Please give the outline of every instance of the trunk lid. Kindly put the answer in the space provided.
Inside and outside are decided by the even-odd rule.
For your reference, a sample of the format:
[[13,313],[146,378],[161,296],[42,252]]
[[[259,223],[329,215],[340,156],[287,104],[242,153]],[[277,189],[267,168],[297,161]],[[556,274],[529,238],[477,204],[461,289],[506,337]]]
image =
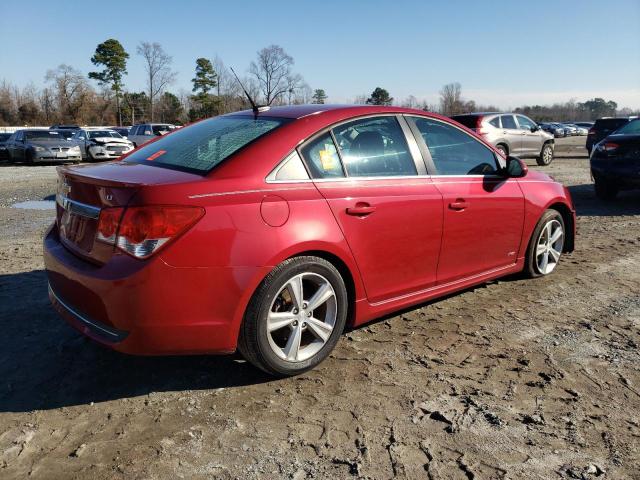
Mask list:
[[114,246],[96,240],[100,212],[103,208],[127,206],[139,190],[145,186],[184,182],[203,178],[192,174],[138,164],[122,162],[114,162],[101,164],[58,168],[58,183],[56,199],[56,219],[61,241],[66,248],[79,257],[97,264],[106,263],[114,252]]

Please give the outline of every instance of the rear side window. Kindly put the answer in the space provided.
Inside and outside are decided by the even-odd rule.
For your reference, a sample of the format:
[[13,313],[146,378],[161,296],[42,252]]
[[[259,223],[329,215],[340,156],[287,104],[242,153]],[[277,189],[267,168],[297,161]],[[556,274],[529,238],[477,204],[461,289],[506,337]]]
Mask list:
[[396,118],[391,116],[383,116],[358,120],[340,125],[333,130],[348,176],[354,177],[400,176],[417,175],[416,167],[408,147],[403,131]]
[[595,125],[596,130],[607,130],[609,131],[614,130],[629,122],[628,120],[623,118],[612,118],[608,119],[602,119],[596,120]]
[[283,162],[275,168],[267,178],[268,181],[293,181],[308,180],[309,176],[301,159],[297,151],[294,150],[291,154],[287,156]]
[[125,161],[135,163],[145,163],[203,174],[209,171],[228,157],[255,140],[272,131],[289,120],[282,118],[262,117],[257,119],[252,116],[233,116],[229,117],[215,117],[178,130],[141,148],[128,157]]
[[312,141],[301,148],[302,155],[306,160],[309,167],[314,178],[341,178],[345,176],[337,150],[330,133],[327,132]]
[[496,117],[490,121],[489,122],[493,127],[500,128],[500,117]]
[[617,130],[614,134],[627,135],[636,135],[640,134],[640,118],[639,120],[635,120],[628,123]]
[[415,118],[415,123],[427,145],[438,175],[484,175],[497,173],[497,164],[493,152],[473,137],[453,126],[438,121],[422,118]]
[[509,129],[516,129],[518,128],[512,115],[502,115],[501,118],[502,128]]

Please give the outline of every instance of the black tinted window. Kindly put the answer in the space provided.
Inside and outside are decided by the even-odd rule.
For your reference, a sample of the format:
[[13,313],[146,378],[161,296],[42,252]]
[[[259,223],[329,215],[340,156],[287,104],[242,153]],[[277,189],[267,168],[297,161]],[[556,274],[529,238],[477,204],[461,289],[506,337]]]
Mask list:
[[640,120],[635,120],[626,124],[619,129],[615,132],[616,134],[627,135],[636,135],[640,134]]
[[232,116],[211,118],[176,131],[141,148],[127,158],[126,162],[151,162],[152,164],[201,173],[206,173],[218,164],[251,142],[273,130],[288,120],[277,118]]
[[518,128],[512,115],[502,115],[501,118],[502,128],[509,129],[516,129]]
[[628,119],[620,118],[611,118],[609,119],[602,119],[596,120],[595,125],[596,130],[614,130],[627,123],[628,123]]
[[344,173],[338,153],[330,133],[328,132],[320,136],[301,148],[301,152],[306,161],[311,173],[314,178],[339,178],[344,177]]
[[454,120],[468,128],[473,129],[477,128],[479,117],[478,115],[456,115],[450,118]]
[[415,123],[426,143],[436,168],[439,175],[482,175],[496,173],[497,169],[496,159],[492,151],[480,142],[468,134],[450,125],[438,121],[416,117]]
[[333,131],[348,175],[356,177],[369,176],[394,176],[417,175],[416,168],[408,148],[404,134],[396,118],[388,116],[353,121],[336,127]]

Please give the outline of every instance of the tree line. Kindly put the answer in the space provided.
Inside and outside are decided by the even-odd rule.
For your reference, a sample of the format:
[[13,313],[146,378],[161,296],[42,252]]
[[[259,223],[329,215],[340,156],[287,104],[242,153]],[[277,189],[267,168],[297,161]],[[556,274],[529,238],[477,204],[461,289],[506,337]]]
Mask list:
[[[108,39],[97,46],[91,60],[96,69],[85,75],[74,67],[64,64],[47,71],[43,87],[39,88],[32,84],[20,88],[4,80],[0,82],[0,125],[47,125],[55,123],[89,125],[129,125],[150,121],[182,124],[208,117],[248,108],[250,105],[234,75],[218,55],[212,59],[201,57],[196,59],[191,90],[170,91],[178,73],[173,69],[173,59],[158,42],[141,42],[136,48],[136,54],[144,64],[146,87],[143,91],[127,90],[125,80],[130,55],[117,39]],[[240,80],[257,104],[274,105],[313,103],[324,104],[328,97],[324,89],[311,89],[301,74],[294,72],[294,59],[279,45],[271,45],[258,51],[247,72]],[[352,102],[358,104],[389,105],[393,104],[451,115],[474,111],[500,111],[496,106],[480,105],[463,97],[461,84],[449,83],[440,90],[439,104],[431,105],[412,96],[396,101],[383,87],[376,87],[370,95],[359,95]],[[573,100],[552,105],[534,105],[517,107],[514,111],[523,113],[538,121],[590,120],[604,116],[638,114],[626,108],[619,110],[616,102],[595,98],[582,103]]]

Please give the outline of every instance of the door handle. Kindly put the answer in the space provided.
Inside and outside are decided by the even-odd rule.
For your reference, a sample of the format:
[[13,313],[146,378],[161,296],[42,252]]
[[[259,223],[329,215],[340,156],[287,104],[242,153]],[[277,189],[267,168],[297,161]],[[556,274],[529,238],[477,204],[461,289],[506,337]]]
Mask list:
[[466,201],[462,199],[458,199],[454,202],[449,203],[449,208],[453,210],[460,211],[464,210],[470,206],[469,202]]
[[376,210],[376,206],[372,206],[368,203],[364,202],[359,202],[353,207],[348,207],[345,212],[350,215],[359,216],[364,216],[368,215],[372,213]]

